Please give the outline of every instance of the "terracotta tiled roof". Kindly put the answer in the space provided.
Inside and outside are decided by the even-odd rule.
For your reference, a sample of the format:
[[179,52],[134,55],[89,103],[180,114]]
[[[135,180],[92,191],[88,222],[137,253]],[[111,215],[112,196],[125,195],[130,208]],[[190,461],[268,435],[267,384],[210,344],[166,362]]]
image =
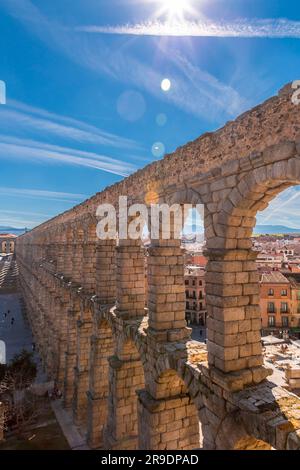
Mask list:
[[0,238],[17,238],[17,235],[9,233],[0,233]]
[[261,283],[272,283],[289,284],[289,281],[281,272],[277,271],[273,271],[268,273],[263,273],[261,277]]

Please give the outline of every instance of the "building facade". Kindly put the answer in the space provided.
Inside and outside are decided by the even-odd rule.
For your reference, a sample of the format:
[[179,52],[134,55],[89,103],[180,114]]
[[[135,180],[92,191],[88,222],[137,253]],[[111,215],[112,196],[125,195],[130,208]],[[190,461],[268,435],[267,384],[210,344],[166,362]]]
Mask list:
[[260,282],[260,302],[261,312],[262,330],[263,334],[267,334],[271,333],[276,334],[293,334],[297,336],[300,332],[300,284],[292,277],[286,277],[283,273],[276,271],[262,274]]
[[185,268],[185,285],[186,307],[186,316],[187,324],[190,325],[197,324],[195,325],[205,326],[207,314],[205,296],[205,268],[201,266],[192,265]]
[[0,254],[10,254],[14,253],[15,249],[15,243],[17,236],[13,234],[0,234]]

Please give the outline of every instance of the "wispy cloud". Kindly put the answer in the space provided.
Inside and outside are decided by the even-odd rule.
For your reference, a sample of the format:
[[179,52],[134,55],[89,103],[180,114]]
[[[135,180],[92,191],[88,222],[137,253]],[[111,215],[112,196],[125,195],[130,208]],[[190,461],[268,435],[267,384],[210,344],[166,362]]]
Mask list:
[[[0,186],[0,195],[3,195],[11,197],[39,199],[51,200],[69,202],[78,202],[84,200],[89,196],[82,194],[71,193],[65,192],[59,192],[46,190],[28,189],[15,188],[11,187],[6,187]],[[14,211],[7,211],[0,209],[0,213],[8,212],[12,213]],[[34,215],[32,214],[38,215],[31,212],[26,214]],[[42,216],[44,214],[37,214]]]
[[2,217],[0,213],[0,225],[3,226],[7,226],[13,228],[32,228],[37,225],[44,221],[43,219],[39,221],[35,220],[32,220],[25,217],[24,216],[23,218],[21,213],[19,217]]
[[300,194],[300,188],[296,186],[288,189],[283,192],[276,197],[263,212],[258,215],[257,219],[259,224],[271,223],[276,225],[281,224],[287,225],[293,228],[299,228],[300,210],[299,204]]
[[239,19],[231,22],[222,21],[220,22],[215,22],[207,20],[171,22],[153,21],[134,24],[99,26],[95,25],[87,26],[80,26],[75,29],[78,31],[90,33],[146,36],[165,36],[188,37],[220,37],[224,38],[229,37],[254,38],[300,38],[300,21],[292,21],[285,19],[267,19],[263,20],[255,19]]
[[[25,189],[10,187],[6,187],[0,186],[0,197],[8,197],[9,199],[16,198],[20,200],[28,199],[40,201],[60,202],[66,205],[73,205],[74,203],[78,203],[86,199],[88,196],[84,194],[73,193],[34,189]],[[26,227],[31,228],[36,226],[55,215],[52,211],[45,213],[29,211],[20,209],[21,210],[9,210],[0,208],[0,225],[4,226],[4,225],[17,228],[22,228]]]
[[[25,215],[29,215],[35,218],[44,218],[46,217],[48,218],[52,215],[48,213],[33,212],[29,211],[22,211],[22,214]],[[4,214],[11,215],[19,215],[20,213],[20,211],[12,210],[6,210],[0,209],[0,215]],[[18,197],[21,195],[17,195],[16,193],[16,197]],[[13,188],[9,188],[10,190]],[[64,198],[63,200],[65,200]],[[55,215],[54,213],[53,215]]]
[[97,128],[97,127],[69,117],[59,115],[40,108],[33,107],[17,101],[9,100],[6,106],[0,107],[0,118],[1,128],[15,128],[17,123],[19,129],[33,130],[37,133],[43,133],[52,134],[56,136],[75,141],[79,143],[89,143],[113,147],[129,149],[137,149],[141,147],[134,141]]
[[0,158],[6,159],[9,158],[27,160],[36,163],[47,161],[48,164],[55,163],[74,165],[85,167],[92,168],[125,177],[136,170],[136,167],[129,163],[103,155],[101,155],[91,152],[83,151],[71,148],[49,144],[35,140],[25,139],[3,135],[0,135]]

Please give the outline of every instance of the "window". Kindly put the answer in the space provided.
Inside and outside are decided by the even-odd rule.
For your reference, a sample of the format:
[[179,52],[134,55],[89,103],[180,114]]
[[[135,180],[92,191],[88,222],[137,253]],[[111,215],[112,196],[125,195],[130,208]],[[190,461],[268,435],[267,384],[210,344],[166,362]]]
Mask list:
[[199,286],[202,286],[202,280],[199,280]]
[[268,302],[268,313],[275,313],[275,307],[273,302]]
[[186,302],[186,309],[189,309],[189,302]]
[[203,293],[201,290],[199,293],[199,299],[203,299]]
[[286,289],[282,289],[281,292],[281,296],[287,296],[287,290]]
[[274,294],[274,291],[271,287],[268,291],[268,295],[271,296],[275,295]]
[[193,299],[196,299],[196,291],[193,291]]
[[189,285],[189,280],[185,280],[185,285]]
[[193,279],[192,284],[194,287],[195,285],[195,279]]
[[288,317],[284,317],[286,316],[282,317],[282,325],[283,327],[287,327],[289,326],[289,322]]
[[269,327],[275,327],[275,316],[269,316],[268,319],[268,323]]
[[287,313],[288,311],[288,303],[284,302],[281,302],[281,313]]

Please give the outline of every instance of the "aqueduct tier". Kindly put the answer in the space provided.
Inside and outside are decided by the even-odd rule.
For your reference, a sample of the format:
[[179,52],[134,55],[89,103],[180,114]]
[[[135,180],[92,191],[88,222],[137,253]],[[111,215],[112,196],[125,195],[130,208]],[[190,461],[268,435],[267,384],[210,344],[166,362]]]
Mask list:
[[[261,346],[258,274],[250,237],[256,222],[256,213],[264,208],[283,189],[300,183],[300,108],[291,102],[292,89],[289,84],[276,96],[213,133],[208,133],[96,195],[70,210],[46,222],[18,239],[16,253],[20,271],[20,281],[33,331],[48,374],[56,380],[63,391],[64,405],[72,410],[75,422],[86,428],[90,446],[111,449],[192,449],[201,447],[199,434],[203,434],[203,447],[216,449],[272,447],[279,449],[300,449],[300,399],[272,382],[271,371],[264,366]],[[99,240],[96,235],[96,208],[102,203],[117,204],[119,195],[127,195],[131,202],[155,202],[204,204],[207,266],[206,281],[208,320],[208,354],[201,344],[190,340],[190,330],[185,323],[184,274],[183,254],[179,239],[152,239],[145,258],[145,249],[139,241],[129,240]],[[145,262],[147,258],[147,275],[145,283]]]

